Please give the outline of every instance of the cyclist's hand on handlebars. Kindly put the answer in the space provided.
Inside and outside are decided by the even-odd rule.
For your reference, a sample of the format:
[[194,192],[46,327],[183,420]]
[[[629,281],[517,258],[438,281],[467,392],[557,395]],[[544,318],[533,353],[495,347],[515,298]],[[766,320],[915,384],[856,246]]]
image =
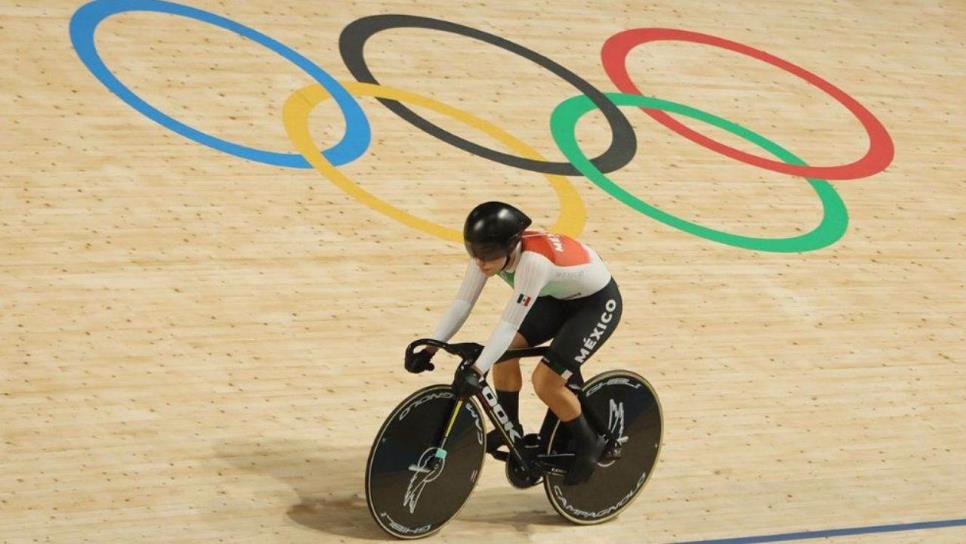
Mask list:
[[452,386],[455,394],[460,398],[472,397],[478,395],[482,390],[482,384],[483,378],[474,365],[460,365],[455,372],[454,379]]
[[405,358],[404,365],[405,368],[408,372],[417,374],[427,370],[431,371],[435,369],[435,366],[430,362],[437,349],[429,348],[425,348],[419,352]]

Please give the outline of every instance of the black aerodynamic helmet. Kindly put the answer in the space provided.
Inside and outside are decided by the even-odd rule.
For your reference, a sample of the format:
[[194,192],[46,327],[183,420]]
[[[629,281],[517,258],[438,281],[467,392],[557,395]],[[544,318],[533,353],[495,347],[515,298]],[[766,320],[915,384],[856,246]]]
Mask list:
[[463,235],[464,243],[469,254],[473,257],[488,260],[505,257],[511,253],[520,239],[523,232],[532,222],[528,216],[514,206],[501,202],[492,201],[483,203],[475,207],[468,215],[464,225]]

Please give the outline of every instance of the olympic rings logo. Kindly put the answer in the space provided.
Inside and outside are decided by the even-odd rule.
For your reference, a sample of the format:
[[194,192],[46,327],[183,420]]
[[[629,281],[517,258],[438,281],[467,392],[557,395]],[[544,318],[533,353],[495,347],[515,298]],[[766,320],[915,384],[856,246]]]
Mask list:
[[[140,113],[180,135],[217,150],[249,160],[282,167],[314,168],[344,192],[375,210],[413,228],[446,240],[461,241],[461,232],[412,215],[365,191],[337,168],[363,156],[371,141],[369,121],[355,97],[371,96],[412,125],[457,148],[494,162],[546,175],[561,204],[560,216],[548,230],[577,236],[585,226],[586,214],[582,200],[565,176],[583,176],[625,205],[665,224],[702,238],[735,247],[768,252],[806,252],[829,246],[845,235],[849,214],[842,200],[827,180],[846,180],[870,176],[884,170],[894,158],[893,140],[879,120],[853,97],[811,72],[758,49],[709,35],[679,29],[643,28],[621,31],[608,39],[601,50],[603,68],[620,93],[605,93],[554,61],[519,44],[475,28],[428,17],[400,15],[378,15],[361,18],[347,25],[340,34],[339,49],[347,68],[358,81],[340,83],[319,66],[283,44],[243,24],[200,9],[161,0],[95,0],[77,9],[70,22],[70,39],[81,61],[108,89]],[[288,135],[298,153],[280,153],[247,147],[201,132],[161,112],[136,95],[113,75],[97,52],[93,38],[98,25],[109,16],[130,11],[146,11],[178,15],[231,31],[270,49],[299,67],[317,83],[294,92],[284,103],[282,118]],[[660,40],[688,41],[725,49],[763,61],[805,80],[842,104],[860,121],[870,140],[867,154],[848,165],[810,166],[786,149],[747,128],[689,106],[643,95],[628,73],[625,60],[629,52],[638,45]],[[672,131],[722,155],[771,171],[805,177],[822,202],[824,218],[813,230],[798,236],[783,238],[750,237],[720,231],[681,219],[650,205],[606,176],[630,162],[636,153],[636,135],[620,107],[635,106]],[[550,122],[552,137],[569,162],[548,162],[539,153],[504,130],[469,113],[418,94],[381,85],[369,69],[363,54],[365,42],[376,33],[395,28],[419,28],[451,33],[487,43],[530,60],[573,86],[581,93],[560,103],[553,111]],[[307,119],[314,106],[331,98],[339,106],[347,129],[340,142],[323,151],[310,138]],[[575,138],[575,127],[580,117],[594,109],[601,110],[613,133],[610,146],[597,158],[587,158]],[[402,104],[427,107],[489,135],[507,147],[510,153],[485,147],[440,128]],[[721,128],[762,148],[779,160],[761,157],[732,148],[691,129],[670,116],[673,112]]]

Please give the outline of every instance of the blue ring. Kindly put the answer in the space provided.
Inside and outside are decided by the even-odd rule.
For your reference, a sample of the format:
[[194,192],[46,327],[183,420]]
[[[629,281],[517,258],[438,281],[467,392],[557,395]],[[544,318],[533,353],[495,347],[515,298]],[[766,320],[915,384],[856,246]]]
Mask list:
[[270,49],[299,67],[327,90],[341,109],[347,128],[342,140],[324,152],[323,156],[334,165],[344,165],[360,157],[367,149],[371,141],[370,125],[359,104],[342,85],[320,67],[287,46],[251,28],[223,17],[195,8],[158,0],[95,0],[78,9],[72,17],[70,24],[70,38],[79,57],[89,70],[113,93],[142,114],[176,133],[220,151],[254,161],[272,165],[297,168],[312,168],[311,164],[300,154],[271,152],[252,148],[229,142],[194,129],[168,116],[144,101],[117,79],[107,67],[97,52],[94,42],[94,34],[98,24],[111,15],[131,11],[146,11],[174,14],[197,20],[237,33]]

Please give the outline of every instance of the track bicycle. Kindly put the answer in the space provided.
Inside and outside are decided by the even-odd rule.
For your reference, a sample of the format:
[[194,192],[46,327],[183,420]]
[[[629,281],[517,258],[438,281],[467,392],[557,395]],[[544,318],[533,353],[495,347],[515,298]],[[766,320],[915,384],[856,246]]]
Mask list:
[[[659,456],[663,425],[660,403],[652,387],[642,376],[626,370],[612,370],[594,376],[575,391],[589,423],[608,441],[591,479],[573,487],[562,483],[574,455],[575,444],[565,426],[548,409],[539,433],[519,436],[484,376],[482,391],[473,398],[457,399],[450,384],[428,385],[409,396],[392,411],[376,435],[367,462],[365,484],[368,509],[376,522],[385,532],[404,540],[431,536],[457,515],[478,481],[486,453],[505,463],[505,474],[512,486],[523,489],[543,483],[547,498],[557,513],[572,523],[585,525],[602,523],[615,517],[630,505],[647,483]],[[423,338],[407,346],[407,356],[412,356],[418,346],[434,346],[460,358],[460,367],[472,365],[484,347],[475,343],[450,344]],[[547,346],[508,350],[497,363],[510,359],[544,356]],[[487,445],[483,413],[503,437],[507,450]]]

